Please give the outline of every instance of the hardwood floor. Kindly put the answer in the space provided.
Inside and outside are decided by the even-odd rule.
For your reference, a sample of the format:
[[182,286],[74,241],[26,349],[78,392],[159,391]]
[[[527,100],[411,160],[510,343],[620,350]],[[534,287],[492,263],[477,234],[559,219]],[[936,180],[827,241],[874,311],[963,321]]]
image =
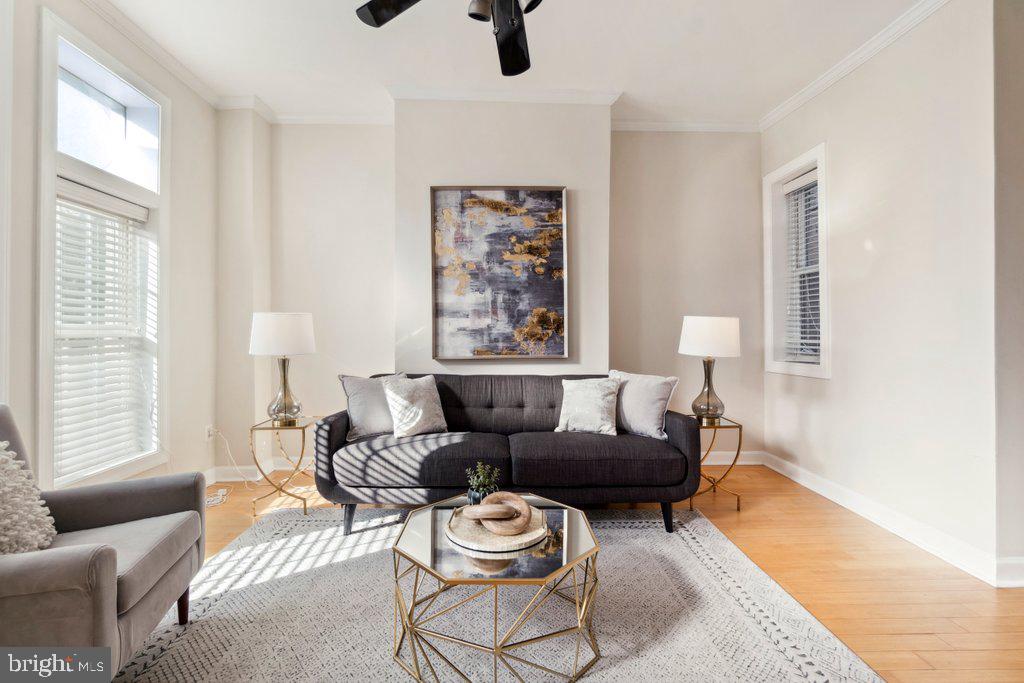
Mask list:
[[[933,681],[1024,681],[1024,589],[995,589],[763,466],[740,466],[730,476],[728,486],[743,493],[743,510],[737,513],[734,498],[725,494],[697,497],[695,504],[727,537],[887,680],[902,682]],[[207,511],[207,553],[216,553],[251,524],[251,499],[272,489],[266,484],[247,490],[241,481],[213,485],[209,489],[232,488],[226,502]],[[259,512],[302,504],[287,497],[270,497],[257,506]],[[301,476],[296,481],[314,505],[326,505],[309,479]],[[711,474],[723,468],[708,467]]]

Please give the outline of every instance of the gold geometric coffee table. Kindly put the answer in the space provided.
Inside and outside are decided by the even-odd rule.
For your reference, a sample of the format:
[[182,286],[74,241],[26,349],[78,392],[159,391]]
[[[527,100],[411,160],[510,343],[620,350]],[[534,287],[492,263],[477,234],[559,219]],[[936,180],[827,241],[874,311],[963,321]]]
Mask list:
[[[469,676],[441,651],[441,647],[468,648],[493,659],[486,677],[498,681],[499,667],[520,682],[530,677],[530,668],[571,681],[581,678],[601,657],[592,624],[598,582],[597,557],[600,547],[584,512],[532,494],[522,494],[526,501],[545,514],[549,529],[548,537],[533,547],[511,553],[485,553],[458,546],[447,537],[443,529],[455,508],[469,504],[467,496],[457,496],[410,512],[393,548],[394,592],[393,657],[416,681],[446,680],[453,671],[460,680],[469,681]],[[529,659],[521,648],[555,639],[566,646],[565,660],[572,659],[572,667],[562,671]],[[486,623],[461,623],[477,636],[441,632],[435,619],[467,610],[467,605],[478,605],[487,600]],[[547,618],[558,615],[553,607],[560,599],[575,608],[563,611],[564,628],[522,638],[523,628],[543,612]],[[523,593],[522,599],[530,598],[521,610],[502,610],[499,598],[511,592]]]

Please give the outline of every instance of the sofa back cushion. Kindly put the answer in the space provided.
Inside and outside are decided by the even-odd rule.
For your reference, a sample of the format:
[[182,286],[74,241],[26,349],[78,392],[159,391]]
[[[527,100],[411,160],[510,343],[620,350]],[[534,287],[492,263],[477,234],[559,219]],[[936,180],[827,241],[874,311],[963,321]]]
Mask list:
[[[604,377],[607,375],[570,375],[552,376],[530,375],[468,375],[434,374],[448,428],[452,432],[482,432],[508,435],[523,432],[553,431],[558,425],[562,401],[562,380]],[[412,379],[424,375],[408,374]]]

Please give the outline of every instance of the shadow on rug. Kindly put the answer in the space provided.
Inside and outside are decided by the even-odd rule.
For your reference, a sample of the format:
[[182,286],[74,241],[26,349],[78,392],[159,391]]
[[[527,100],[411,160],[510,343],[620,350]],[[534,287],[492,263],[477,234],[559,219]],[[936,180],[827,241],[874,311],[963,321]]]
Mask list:
[[[360,511],[360,522],[351,536],[343,536],[341,510],[316,508],[306,518],[298,510],[270,512],[207,563],[192,584],[193,621],[186,627],[177,626],[169,614],[115,681],[326,681],[407,681],[410,677],[391,659],[394,586],[390,548],[400,529],[400,514],[385,510]],[[602,656],[584,680],[608,681],[878,681],[882,679],[741,552],[699,512],[677,512],[675,534],[665,534],[659,513],[644,511],[590,511],[588,515],[602,547],[597,561],[601,584],[594,607],[594,628]],[[489,600],[478,600],[437,620],[436,631],[483,631],[490,627]],[[476,680],[492,680],[492,657],[454,646],[441,651]],[[511,622],[536,589],[503,590],[501,611]],[[571,648],[553,639],[531,646],[533,658],[554,657]],[[460,587],[444,594],[453,603],[472,594],[473,587]],[[555,680],[534,668],[516,672],[526,680]],[[458,680],[440,661],[436,671],[440,680]],[[516,681],[512,672],[499,669],[499,681]],[[558,629],[540,619],[537,628]],[[557,610],[544,618],[558,620]]]

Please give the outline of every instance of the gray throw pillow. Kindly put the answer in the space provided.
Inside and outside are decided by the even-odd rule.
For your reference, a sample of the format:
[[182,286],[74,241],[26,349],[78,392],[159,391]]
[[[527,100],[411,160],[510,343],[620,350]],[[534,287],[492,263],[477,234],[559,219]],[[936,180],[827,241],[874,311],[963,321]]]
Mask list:
[[434,376],[428,375],[417,379],[395,376],[384,378],[384,389],[394,426],[394,436],[400,437],[431,433],[448,432]]
[[9,442],[0,442],[0,554],[9,554],[40,550],[49,547],[56,535],[55,523],[43,501],[30,471],[8,450]]
[[617,410],[618,425],[628,433],[664,440],[668,438],[664,430],[665,416],[669,402],[678,382],[678,378],[649,375],[633,374],[612,370],[608,376],[618,379],[621,385],[618,397]]
[[[338,375],[347,398],[347,410],[349,418],[349,430],[347,436],[348,442],[364,437],[390,433],[394,431],[393,421],[384,390],[383,378],[367,378]],[[405,377],[404,373],[395,376]]]
[[619,380],[613,378],[601,379],[562,380],[563,398],[559,423],[555,431],[586,432],[609,435],[616,435],[616,408]]

